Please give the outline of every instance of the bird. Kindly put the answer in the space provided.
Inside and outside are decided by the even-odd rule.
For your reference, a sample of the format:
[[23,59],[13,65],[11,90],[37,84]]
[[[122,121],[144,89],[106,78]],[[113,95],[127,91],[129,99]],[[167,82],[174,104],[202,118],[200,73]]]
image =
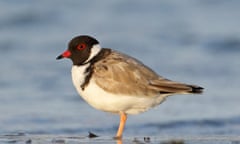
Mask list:
[[79,95],[90,105],[96,109],[107,112],[118,114],[120,115],[120,120],[117,132],[114,138],[118,139],[122,139],[124,129],[128,115],[137,114],[148,111],[150,109],[162,103],[169,96],[177,94],[201,94],[204,88],[197,85],[187,84],[170,80],[159,75],[150,68],[142,63],[142,62],[133,57],[110,48],[102,48],[98,40],[93,37],[88,35],[80,35],[73,38],[68,44],[68,48],[63,53],[56,57],[57,60],[64,58],[69,58],[72,62],[72,70],[71,68],[72,81]]

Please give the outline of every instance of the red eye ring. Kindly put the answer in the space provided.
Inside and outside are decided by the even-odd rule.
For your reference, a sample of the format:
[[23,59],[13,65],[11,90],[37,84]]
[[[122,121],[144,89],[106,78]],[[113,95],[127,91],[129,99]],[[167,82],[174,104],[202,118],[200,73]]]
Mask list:
[[79,50],[82,50],[86,48],[86,44],[82,43],[80,44],[78,44],[76,48]]

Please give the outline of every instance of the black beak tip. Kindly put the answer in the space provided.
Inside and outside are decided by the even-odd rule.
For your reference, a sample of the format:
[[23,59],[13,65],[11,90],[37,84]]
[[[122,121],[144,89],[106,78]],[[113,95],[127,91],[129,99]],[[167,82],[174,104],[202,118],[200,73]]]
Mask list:
[[56,57],[56,60],[62,59],[64,57],[62,55],[58,55],[60,56]]

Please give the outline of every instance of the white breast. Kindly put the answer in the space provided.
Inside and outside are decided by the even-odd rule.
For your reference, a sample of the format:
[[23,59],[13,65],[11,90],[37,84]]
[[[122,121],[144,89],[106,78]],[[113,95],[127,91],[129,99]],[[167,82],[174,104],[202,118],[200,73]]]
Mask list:
[[78,87],[82,87],[80,86],[84,83],[85,79],[86,74],[87,76],[86,70],[90,65],[90,63],[88,63],[88,64],[80,66],[75,66],[75,64],[72,68],[72,80],[75,87],[77,88]]
[[84,81],[85,75],[86,75],[85,71],[89,65],[88,63],[87,65],[81,66],[73,66],[72,69],[72,80],[75,87],[77,91],[84,100],[89,104],[95,108],[100,110],[115,113],[119,113],[117,112],[122,111],[129,114],[137,114],[145,111],[157,105],[162,102],[165,98],[161,96],[152,97],[142,96],[134,96],[122,95],[118,95],[111,93],[105,91],[101,88],[95,83],[94,79],[91,79],[89,83],[85,88],[86,89],[82,90],[81,85]]

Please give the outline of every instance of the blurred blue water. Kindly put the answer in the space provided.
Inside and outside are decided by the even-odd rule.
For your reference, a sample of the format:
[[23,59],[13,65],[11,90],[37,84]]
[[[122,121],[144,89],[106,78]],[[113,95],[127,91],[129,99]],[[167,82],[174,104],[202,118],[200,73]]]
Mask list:
[[0,133],[8,133],[22,131],[29,133],[59,134],[66,133],[84,133],[91,131],[112,135],[118,126],[118,116],[98,111],[92,108],[82,101],[73,87],[70,74],[71,62],[67,60],[56,62],[55,57],[66,49],[68,41],[76,35],[87,34],[96,37],[104,47],[110,47],[136,57],[152,68],[161,75],[173,80],[189,83],[198,84],[206,88],[204,95],[194,96],[179,96],[171,97],[160,106],[143,114],[129,117],[125,133],[130,135],[141,134],[151,135],[166,134],[219,134],[240,135],[240,129],[239,85],[240,79],[240,18],[239,0],[221,1],[214,0],[150,1],[130,1],[126,0],[118,1],[74,1],[54,0],[50,1],[44,0],[40,1],[24,0],[20,1],[14,0],[10,1],[2,0],[0,4],[0,50],[1,54],[0,93]]

